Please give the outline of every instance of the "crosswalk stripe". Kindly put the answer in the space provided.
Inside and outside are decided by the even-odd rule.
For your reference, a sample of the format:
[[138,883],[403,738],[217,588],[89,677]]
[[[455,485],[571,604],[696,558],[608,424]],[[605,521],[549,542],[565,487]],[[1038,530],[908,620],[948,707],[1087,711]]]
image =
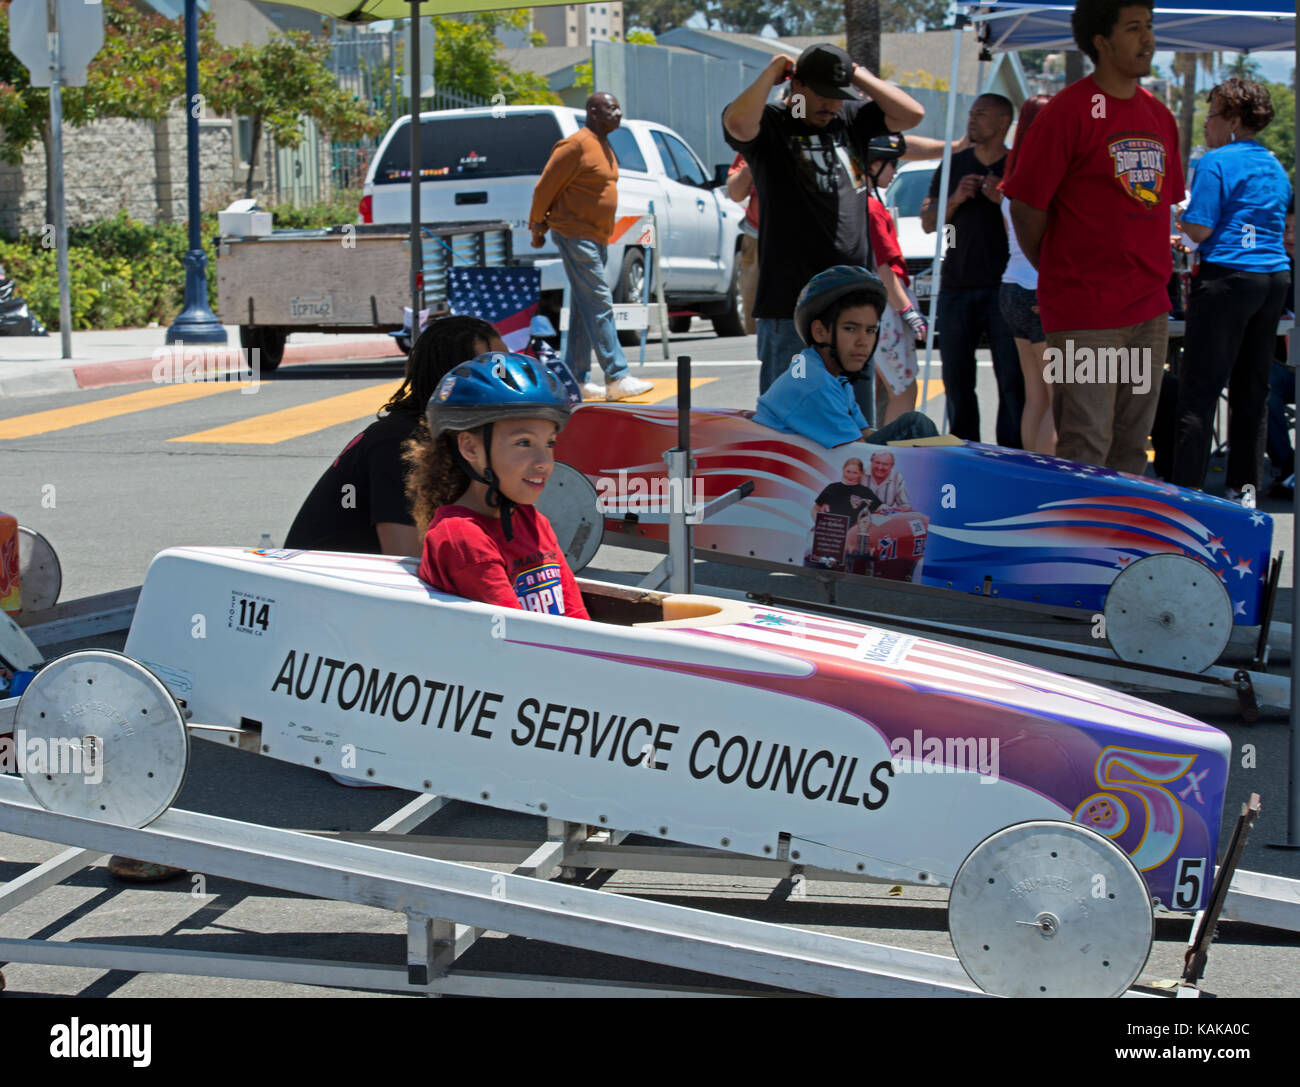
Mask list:
[[400,386],[402,382],[386,382],[339,395],[169,439],[174,442],[243,444],[275,444],[341,424],[373,416]]
[[[676,378],[647,378],[653,386],[652,390],[642,395],[621,400],[617,403],[625,403],[649,405],[657,404],[676,397],[677,393],[677,385]],[[690,386],[692,390],[718,380],[714,377],[699,377],[690,379]]]
[[[942,379],[932,376],[929,381],[928,386],[926,390],[927,394],[926,404],[919,405],[922,409],[929,403],[937,399],[945,394],[945,387]],[[920,395],[919,390],[921,386],[921,382],[918,377],[918,400]]]
[[239,382],[190,382],[156,386],[136,392],[61,408],[47,410],[0,420],[0,439],[14,439],[34,436],[149,409],[231,391],[241,387]]

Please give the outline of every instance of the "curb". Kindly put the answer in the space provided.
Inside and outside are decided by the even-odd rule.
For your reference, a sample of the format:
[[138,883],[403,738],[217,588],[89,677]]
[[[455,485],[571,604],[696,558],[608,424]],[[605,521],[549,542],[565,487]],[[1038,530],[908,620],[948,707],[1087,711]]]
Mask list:
[[[77,364],[0,380],[0,397],[36,395],[46,393],[99,388],[152,381],[159,366],[173,366],[180,372],[187,361],[179,351],[169,359],[159,354],[145,358]],[[287,345],[281,367],[320,361],[359,359],[399,358],[403,355],[390,337],[327,343]],[[243,349],[226,345],[191,345],[182,350],[203,352],[196,359],[206,371],[223,374],[235,364],[244,365]],[[174,380],[185,381],[183,375]]]

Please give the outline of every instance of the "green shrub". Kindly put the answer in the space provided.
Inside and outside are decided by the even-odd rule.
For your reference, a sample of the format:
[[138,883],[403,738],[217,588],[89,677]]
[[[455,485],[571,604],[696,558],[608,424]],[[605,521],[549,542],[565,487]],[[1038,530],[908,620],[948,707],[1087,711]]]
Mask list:
[[[69,229],[69,273],[73,330],[143,327],[153,322],[168,325],[183,308],[185,272],[183,258],[189,247],[186,224],[147,225],[130,219],[123,211],[112,218]],[[26,235],[11,241],[0,240],[0,260],[33,313],[52,330],[59,328],[59,300],[56,250],[42,247],[40,236]],[[218,228],[214,214],[202,217],[202,245],[208,257],[208,303],[215,308],[216,288],[214,237]]]
[[[111,218],[69,229],[69,268],[71,292],[72,326],[74,330],[144,327],[153,322],[168,326],[183,308],[185,275],[183,259],[189,247],[186,223],[143,224],[121,211]],[[33,313],[52,331],[59,328],[59,301],[56,251],[42,246],[40,235],[24,235],[12,240],[0,239],[0,260]],[[358,193],[341,193],[333,200],[298,208],[283,203],[272,208],[276,229],[302,229],[356,222]],[[213,242],[218,230],[216,213],[207,213],[201,219],[202,246],[208,257],[207,275],[209,304],[215,311],[217,298],[216,254]]]

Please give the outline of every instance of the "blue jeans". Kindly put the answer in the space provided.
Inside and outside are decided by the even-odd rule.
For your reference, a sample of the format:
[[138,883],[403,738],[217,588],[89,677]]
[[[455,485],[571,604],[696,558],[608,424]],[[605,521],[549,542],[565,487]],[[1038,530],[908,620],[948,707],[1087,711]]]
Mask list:
[[865,441],[869,444],[885,445],[891,442],[913,440],[938,436],[938,428],[926,415],[917,411],[911,411],[902,414],[895,420],[875,430]]
[[581,384],[590,378],[591,356],[593,348],[607,382],[616,381],[628,375],[629,369],[616,333],[612,296],[605,279],[607,246],[589,240],[565,237],[552,229],[551,234],[559,251],[570,286],[570,314],[569,327],[564,337],[564,360]]
[[999,305],[999,288],[955,288],[941,285],[937,309],[937,326],[951,433],[965,440],[980,441],[980,414],[976,391],[976,349],[982,332],[987,332],[999,394],[996,428],[996,445],[1018,449],[1022,447],[1021,426],[1025,397],[1023,380],[1013,336]]
[[[756,322],[757,340],[757,351],[760,361],[760,397],[777,378],[787,370],[793,358],[802,353],[806,345],[796,331],[793,319],[757,318]],[[874,391],[873,368],[869,361],[864,376],[852,385],[856,400],[868,425],[874,425]]]

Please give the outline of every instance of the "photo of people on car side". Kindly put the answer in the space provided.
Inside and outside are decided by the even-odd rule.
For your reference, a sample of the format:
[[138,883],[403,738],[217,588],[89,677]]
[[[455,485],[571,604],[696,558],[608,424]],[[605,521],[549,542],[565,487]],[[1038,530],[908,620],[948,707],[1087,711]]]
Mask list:
[[895,454],[887,448],[871,453],[869,474],[860,457],[850,457],[843,463],[840,480],[830,482],[818,495],[812,509],[813,520],[810,545],[804,559],[805,566],[900,580],[912,580],[924,556],[930,517],[913,509],[905,482],[897,467]]

